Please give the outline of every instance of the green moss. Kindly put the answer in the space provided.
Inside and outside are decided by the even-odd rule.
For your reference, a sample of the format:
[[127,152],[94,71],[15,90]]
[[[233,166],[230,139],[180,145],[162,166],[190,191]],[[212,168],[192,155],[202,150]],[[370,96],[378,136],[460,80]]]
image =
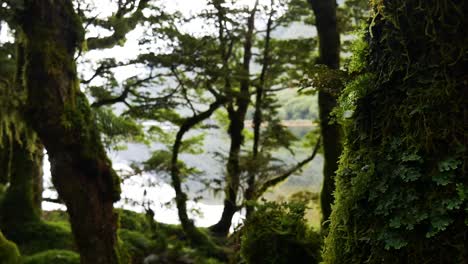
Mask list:
[[135,231],[146,234],[151,234],[151,232],[150,223],[148,223],[148,219],[144,214],[135,212],[133,211],[122,209],[116,209],[119,214],[119,218],[120,228]]
[[466,238],[468,234],[466,213],[468,197],[466,130],[464,126],[468,111],[466,101],[466,70],[468,59],[466,51],[468,39],[459,26],[468,24],[465,14],[468,9],[468,3],[463,1],[446,5],[444,1],[373,1],[375,14],[364,40],[368,43],[367,51],[359,53],[353,69],[359,76],[347,86],[341,99],[340,111],[345,130],[345,149],[342,155],[336,181],[336,201],[331,218],[330,232],[325,243],[324,263],[334,264],[349,263],[461,263],[466,260]]
[[[76,88],[75,95],[70,104],[66,104],[61,119],[62,126],[64,126],[70,132],[68,142],[74,142],[81,145],[81,151],[80,155],[82,159],[97,167],[102,166],[107,166],[108,168],[112,168],[111,161],[107,157],[105,150],[101,141],[101,137],[96,127],[96,122],[94,114],[92,112],[85,94],[79,91],[79,88]],[[109,186],[112,193],[113,200],[117,202],[120,198],[121,189],[120,184],[120,179],[113,169],[108,170],[109,175],[104,175],[107,182],[106,186]],[[99,167],[94,169],[99,171]],[[101,162],[107,165],[100,164]]]
[[125,229],[119,229],[119,237],[123,243],[123,247],[128,253],[133,263],[142,263],[142,260],[154,250],[156,244],[143,234],[138,232]]
[[14,232],[8,231],[8,237],[18,245],[24,255],[29,255],[51,249],[65,249],[70,250],[74,249],[73,236],[72,236],[68,222],[52,222],[37,221],[23,224],[14,228]]
[[39,174],[41,162],[32,156],[33,155],[26,146],[15,141],[11,147],[12,147],[9,170],[11,174],[10,185],[6,191],[4,198],[0,206],[0,224],[3,229],[12,229],[17,224],[24,222],[35,221],[39,221],[39,213],[40,209],[34,201],[35,194],[34,191],[34,176]]
[[3,264],[18,264],[20,259],[20,255],[18,249],[14,243],[10,241],[8,241],[3,235],[1,231],[0,233],[0,263]]
[[74,252],[65,250],[49,250],[25,258],[23,263],[26,264],[80,264],[80,258],[78,254]]

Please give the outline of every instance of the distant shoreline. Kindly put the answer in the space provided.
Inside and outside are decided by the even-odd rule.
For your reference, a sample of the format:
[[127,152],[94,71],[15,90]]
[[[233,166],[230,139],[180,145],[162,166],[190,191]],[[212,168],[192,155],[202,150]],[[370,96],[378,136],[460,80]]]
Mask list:
[[[285,120],[281,121],[281,124],[286,127],[314,127],[318,126],[318,123],[311,120]],[[253,127],[253,120],[247,120],[243,122],[246,127]],[[267,123],[263,123],[262,126],[262,127],[267,125]]]

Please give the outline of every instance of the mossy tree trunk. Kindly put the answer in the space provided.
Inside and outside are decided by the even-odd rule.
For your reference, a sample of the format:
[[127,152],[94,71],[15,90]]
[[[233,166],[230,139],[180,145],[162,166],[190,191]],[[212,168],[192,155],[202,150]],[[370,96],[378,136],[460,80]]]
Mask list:
[[7,145],[7,137],[5,136],[3,141],[1,142],[0,147],[0,184],[4,186],[8,184],[9,180],[9,176],[10,156],[10,152],[9,145]]
[[[328,91],[318,91],[320,125],[323,144],[324,161],[323,176],[323,184],[320,196],[322,215],[322,226],[326,233],[328,225],[328,220],[331,213],[331,206],[334,201],[333,193],[335,189],[335,175],[338,168],[339,157],[342,151],[342,146],[340,136],[340,126],[337,124],[330,124],[331,119],[330,115],[333,109],[337,104],[337,98]],[[316,63],[325,65],[332,69],[339,69],[340,55],[340,36],[337,25],[336,11],[337,5],[335,0],[308,0],[312,8],[316,18],[316,26],[319,39],[319,57]]]
[[23,90],[21,86],[23,74],[20,68],[17,69],[15,74],[15,66],[16,62],[23,62],[24,56],[22,52],[14,53],[13,46],[7,49],[9,56],[1,57],[5,71],[0,71],[0,78],[2,82],[0,85],[0,103],[2,107],[0,115],[0,132],[1,136],[0,149],[0,167],[1,177],[0,184],[7,185],[6,192],[3,199],[0,204],[0,225],[6,235],[17,243],[23,243],[22,238],[18,235],[23,230],[25,226],[39,221],[41,212],[42,192],[42,169],[43,147],[30,126],[25,123],[21,114],[24,95]]
[[468,147],[468,73],[468,36],[466,32],[468,25],[468,1],[437,1],[395,0],[391,1],[372,1],[374,13],[365,40],[358,46],[368,47],[358,51],[359,57],[351,64],[360,75],[344,89],[341,112],[345,113],[343,121],[346,133],[345,146],[337,176],[336,202],[331,217],[330,233],[325,242],[325,263],[468,263]]
[[35,149],[32,157],[35,164],[34,169],[32,172],[32,176],[33,178],[32,182],[33,186],[33,203],[36,208],[41,212],[42,210],[42,197],[44,189],[43,188],[43,174],[44,176],[43,166],[44,152],[43,154],[44,149],[41,143],[37,142],[35,146]]
[[29,223],[39,221],[41,209],[37,202],[37,196],[42,195],[42,188],[40,194],[36,192],[37,179],[42,178],[42,148],[28,145],[28,139],[23,139],[21,143],[13,139],[8,145],[11,145],[11,151],[9,154],[8,168],[5,172],[9,177],[9,185],[4,198],[0,206],[0,226],[4,231],[5,234],[13,239],[17,230],[22,228]]
[[118,256],[116,231],[117,227],[117,216],[113,209],[113,203],[119,199],[119,182],[100,140],[100,136],[85,95],[81,93],[76,74],[74,55],[76,49],[82,42],[84,33],[81,22],[75,13],[71,1],[33,0],[26,0],[18,15],[20,19],[21,39],[25,54],[24,75],[28,97],[26,117],[47,149],[51,166],[52,180],[60,196],[66,204],[77,246],[81,256],[81,263],[106,264],[119,263]]

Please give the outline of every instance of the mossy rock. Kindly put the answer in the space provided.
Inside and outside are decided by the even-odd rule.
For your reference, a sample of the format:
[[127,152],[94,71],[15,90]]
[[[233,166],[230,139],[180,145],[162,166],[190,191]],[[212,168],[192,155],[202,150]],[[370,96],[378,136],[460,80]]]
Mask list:
[[50,250],[41,252],[31,256],[24,258],[24,264],[80,264],[80,258],[78,254],[74,252],[66,250]]
[[12,242],[8,240],[3,236],[2,232],[0,232],[0,264],[15,264],[19,263],[20,258],[20,254],[16,245]]
[[73,237],[68,222],[52,222],[38,221],[36,222],[31,222],[14,228],[14,231],[9,231],[6,235],[17,244],[23,255],[30,255],[47,250],[56,249],[73,250],[74,248]]

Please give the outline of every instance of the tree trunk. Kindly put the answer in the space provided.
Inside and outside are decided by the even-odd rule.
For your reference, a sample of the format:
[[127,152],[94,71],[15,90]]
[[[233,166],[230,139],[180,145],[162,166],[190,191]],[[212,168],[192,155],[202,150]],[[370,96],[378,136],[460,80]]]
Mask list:
[[224,236],[228,234],[231,224],[233,216],[238,209],[237,202],[237,197],[240,184],[241,169],[240,166],[240,153],[243,142],[243,131],[245,118],[250,101],[250,64],[252,55],[253,35],[255,24],[255,15],[257,11],[258,1],[256,1],[255,5],[250,14],[247,20],[247,30],[244,45],[244,54],[242,66],[242,76],[240,82],[240,92],[236,98],[237,110],[232,102],[228,105],[228,114],[230,122],[229,129],[229,133],[231,141],[229,155],[227,165],[227,171],[224,206],[222,215],[218,223],[210,227],[210,230],[217,235]]
[[41,143],[37,142],[36,145],[36,149],[34,153],[33,154],[33,160],[35,164],[34,170],[32,172],[33,181],[32,179],[33,187],[33,202],[36,208],[38,208],[39,212],[43,211],[42,210],[42,206],[43,184],[43,166],[44,152],[43,154],[44,149]]
[[0,133],[1,137],[0,148],[0,184],[8,186],[5,196],[0,205],[0,225],[11,239],[18,243],[25,243],[30,237],[25,239],[22,233],[25,227],[39,222],[41,213],[43,168],[42,170],[43,147],[30,126],[25,123],[22,113],[24,109],[24,90],[21,85],[23,76],[22,68],[14,69],[24,62],[24,55],[19,47],[15,53],[12,45],[1,59],[3,64],[0,70],[0,102],[2,109],[0,109]]
[[[268,18],[266,31],[265,42],[263,51],[262,68],[259,79],[259,83],[256,88],[255,107],[253,122],[253,128],[254,136],[252,150],[252,157],[254,166],[250,168],[247,180],[247,187],[245,191],[244,198],[247,201],[256,201],[256,183],[258,171],[255,167],[258,161],[258,157],[260,145],[261,127],[263,120],[263,115],[262,111],[263,105],[264,91],[267,79],[267,75],[270,65],[270,45],[273,22],[273,15],[274,13],[273,0],[270,6],[271,10]],[[254,211],[254,206],[247,204],[246,207],[246,217],[249,218]]]
[[215,111],[225,103],[226,99],[224,98],[217,98],[206,111],[194,115],[184,120],[178,132],[172,149],[171,168],[171,176],[172,184],[174,188],[176,196],[176,203],[178,211],[178,215],[183,229],[188,238],[191,242],[192,246],[207,251],[205,252],[219,258],[225,258],[225,255],[219,250],[215,246],[208,238],[205,234],[201,233],[195,226],[192,220],[188,217],[187,208],[187,194],[182,189],[182,182],[178,165],[179,160],[178,159],[180,149],[184,135],[195,126],[212,115]]
[[243,119],[236,113],[238,112],[231,109],[229,112],[230,124],[229,130],[231,141],[229,155],[227,165],[227,172],[225,193],[224,206],[221,218],[216,224],[210,227],[210,230],[217,235],[222,236],[227,236],[231,225],[232,217],[238,209],[237,204],[237,196],[240,183],[240,176],[241,172],[240,163],[240,154],[243,138],[242,132],[244,126]]
[[11,153],[9,170],[5,171],[10,177],[9,185],[4,198],[0,207],[0,225],[4,232],[7,236],[13,238],[18,228],[22,228],[29,223],[39,221],[40,217],[40,209],[35,200],[37,196],[34,186],[35,180],[43,175],[37,175],[41,172],[41,168],[42,163],[39,159],[42,154],[37,155],[43,149],[34,149],[32,153],[27,141],[24,137],[21,144],[13,139],[11,143]]
[[[324,159],[323,178],[323,184],[321,194],[322,226],[325,233],[328,225],[328,220],[331,213],[331,206],[334,201],[333,192],[335,188],[335,176],[342,148],[340,137],[340,126],[336,124],[330,124],[330,113],[337,104],[337,99],[330,93],[326,91],[318,91],[320,125],[323,144]],[[337,27],[336,10],[337,5],[335,0],[309,0],[316,18],[316,24],[319,40],[319,58],[317,63],[325,65],[332,69],[338,69],[340,58],[340,35]]]
[[82,42],[84,33],[81,22],[75,13],[71,1],[33,0],[26,0],[19,16],[26,63],[23,65],[25,73],[25,83],[28,95],[26,117],[47,149],[51,166],[52,180],[60,196],[64,201],[67,207],[76,244],[81,255],[81,263],[107,264],[118,263],[117,239],[116,235],[117,223],[117,216],[113,209],[113,203],[119,199],[120,192],[118,179],[100,141],[100,136],[85,95],[81,93],[76,73],[76,65],[73,57],[76,49]]
[[367,33],[353,64],[355,73],[360,75],[342,91],[347,104],[342,104],[340,111],[345,113],[345,146],[337,176],[336,201],[331,217],[330,231],[325,243],[324,262],[330,264],[353,263],[429,263],[468,263],[468,206],[468,136],[467,132],[468,116],[468,55],[467,51],[468,1],[438,1],[394,0],[390,1],[372,1],[374,17],[370,21]]
[[10,168],[10,161],[11,157],[10,152],[10,146],[8,138],[4,135],[3,138],[2,142],[0,142],[0,184],[4,186],[8,184],[10,178],[9,174]]

